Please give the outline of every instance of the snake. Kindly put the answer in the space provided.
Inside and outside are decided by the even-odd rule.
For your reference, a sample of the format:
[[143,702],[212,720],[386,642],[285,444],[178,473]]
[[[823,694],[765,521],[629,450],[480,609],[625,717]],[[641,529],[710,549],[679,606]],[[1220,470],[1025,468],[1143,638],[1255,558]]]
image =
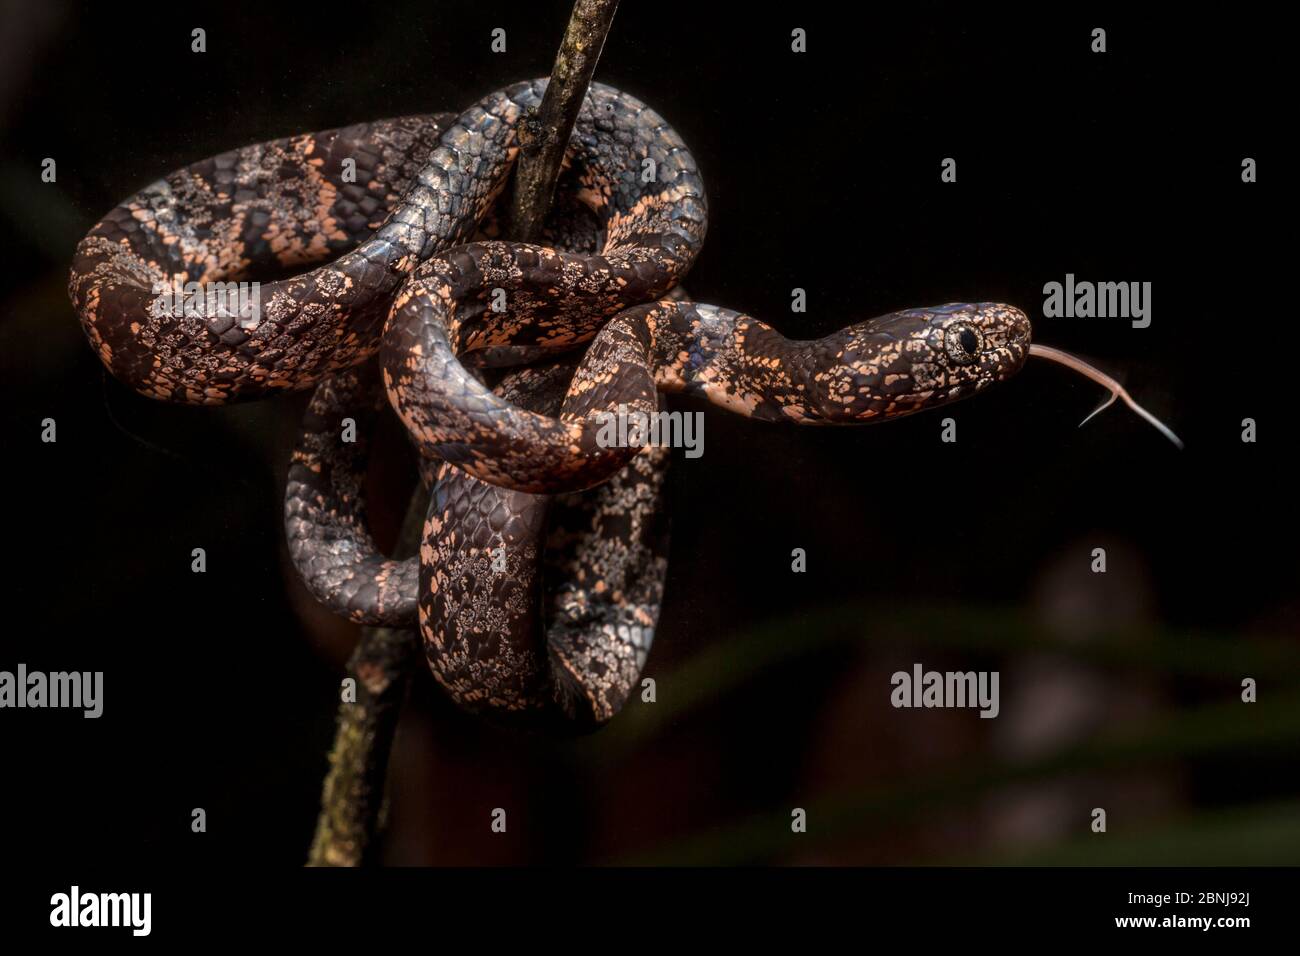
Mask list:
[[[1014,306],[985,301],[906,309],[856,323],[817,340],[793,340],[746,313],[691,300],[681,287],[704,242],[708,206],[699,167],[678,133],[646,103],[602,83],[591,83],[570,138],[551,216],[537,244],[502,239],[502,196],[548,82],[542,78],[497,89],[463,112],[407,116],[257,143],[193,163],[147,186],[104,216],[78,244],[68,291],[90,346],[110,373],[141,396],[169,402],[210,406],[312,389],[289,467],[284,510],[289,556],[311,594],[333,611],[363,625],[418,626],[433,676],[455,702],[473,712],[517,727],[585,731],[609,722],[639,686],[662,604],[667,562],[666,446],[606,440],[609,415],[660,415],[674,393],[762,422],[827,425],[889,421],[977,394],[1016,373],[1030,352],[1030,321]],[[369,532],[364,479],[376,420],[395,412],[416,451],[428,504],[417,555],[402,561],[383,555]]]

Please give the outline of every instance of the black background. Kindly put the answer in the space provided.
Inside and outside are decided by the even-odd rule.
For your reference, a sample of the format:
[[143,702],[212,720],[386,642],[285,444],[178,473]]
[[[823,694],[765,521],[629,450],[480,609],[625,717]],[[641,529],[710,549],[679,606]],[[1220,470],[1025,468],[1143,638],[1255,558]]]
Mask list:
[[[1187,441],[1182,453],[1121,407],[1075,429],[1103,395],[1095,385],[1041,362],[976,401],[873,428],[823,430],[766,427],[708,409],[704,457],[677,461],[672,476],[674,539],[666,604],[649,666],[664,707],[689,677],[700,703],[642,732],[640,702],[599,735],[560,744],[502,733],[457,712],[422,673],[396,747],[389,862],[807,862],[1090,861],[1089,809],[1109,808],[1108,862],[1298,862],[1300,833],[1276,825],[1300,800],[1295,761],[1296,511],[1293,473],[1295,325],[1281,238],[1283,165],[1276,29],[1252,16],[1180,21],[1091,5],[1057,12],[909,5],[905,12],[807,3],[785,9],[623,2],[596,76],[654,105],[694,150],[708,191],[710,235],[687,285],[696,299],[747,311],[802,339],[893,309],[955,301],[1008,301],[1031,315],[1036,340],[1081,353],[1113,373]],[[213,411],[149,403],[107,378],[82,337],[63,287],[74,243],[111,206],[173,168],[246,143],[383,116],[460,109],[513,80],[549,73],[568,3],[350,4],[334,12],[265,3],[156,8],[58,3],[5,7],[0,221],[6,234],[0,320],[6,561],[0,668],[104,670],[106,711],[99,721],[56,711],[0,711],[6,858],[297,866],[310,842],[341,673],[355,630],[314,610],[284,560],[280,496],[302,396]],[[916,663],[1002,670],[1001,718],[890,710],[888,674]],[[1153,323],[1145,330],[1116,319],[1043,319],[1043,284],[1070,273],[1084,280],[1153,282]],[[1017,741],[1060,716],[1059,773],[984,786],[920,811],[906,795],[954,767],[1014,765]],[[1194,632],[1218,649],[1203,666],[1100,664],[1077,649],[1107,626],[1176,638]],[[890,642],[874,642],[876,622],[907,608],[936,610],[941,625],[1000,608],[1031,624],[1028,649],[991,627],[973,646],[932,645],[933,629],[904,623]],[[1078,769],[1075,750],[1102,738],[1135,739],[1172,721],[1181,729],[1169,748]],[[756,668],[746,636],[770,626],[779,646],[814,636],[827,613],[862,640],[831,641]],[[1260,679],[1259,732],[1215,748],[1216,708],[1232,708],[1243,676]],[[771,838],[793,806],[840,805],[850,808],[801,843]],[[1056,808],[1039,827],[1024,803],[1027,787]],[[389,534],[403,505],[398,494],[376,507]],[[1284,664],[1266,673],[1245,669],[1261,647]],[[510,833],[490,835],[488,814],[509,807]],[[1089,574],[1090,550],[1108,547],[1108,575]],[[1241,183],[1242,157],[1259,160],[1260,183]],[[808,29],[808,53],[790,53],[792,27]],[[958,443],[939,442],[944,415],[958,420]],[[790,573],[791,548],[807,549],[809,572]],[[1108,52],[1089,52],[1093,26],[1108,29]],[[807,289],[808,313],[790,313],[791,288]],[[191,548],[207,549],[208,573],[190,573]],[[190,833],[191,808],[207,809],[208,833]],[[940,161],[957,158],[958,183],[940,183]],[[1242,418],[1258,420],[1259,443],[1240,442]],[[207,53],[190,52],[192,27],[207,29]],[[57,184],[39,181],[45,156],[57,158]],[[57,419],[58,443],[40,443],[44,417]],[[489,51],[495,26],[507,29],[507,53]]]

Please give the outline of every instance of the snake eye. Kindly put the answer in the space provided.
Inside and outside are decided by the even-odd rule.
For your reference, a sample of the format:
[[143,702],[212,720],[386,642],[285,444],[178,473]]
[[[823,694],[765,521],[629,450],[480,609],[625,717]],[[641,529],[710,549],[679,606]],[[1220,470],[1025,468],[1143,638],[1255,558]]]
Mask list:
[[970,364],[975,361],[982,346],[982,338],[978,330],[967,324],[955,324],[946,330],[945,339],[946,350],[951,360],[960,365]]

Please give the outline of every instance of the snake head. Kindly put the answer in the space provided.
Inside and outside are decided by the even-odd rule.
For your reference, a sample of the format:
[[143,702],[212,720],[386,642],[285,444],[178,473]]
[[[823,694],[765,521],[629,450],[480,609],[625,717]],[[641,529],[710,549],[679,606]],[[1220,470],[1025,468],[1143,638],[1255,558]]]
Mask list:
[[844,330],[850,340],[839,342],[841,369],[840,381],[828,382],[823,421],[874,421],[909,414],[967,397],[1013,375],[1023,365],[1029,350],[1031,330],[1026,314],[1011,306],[997,303],[954,304],[899,311]]

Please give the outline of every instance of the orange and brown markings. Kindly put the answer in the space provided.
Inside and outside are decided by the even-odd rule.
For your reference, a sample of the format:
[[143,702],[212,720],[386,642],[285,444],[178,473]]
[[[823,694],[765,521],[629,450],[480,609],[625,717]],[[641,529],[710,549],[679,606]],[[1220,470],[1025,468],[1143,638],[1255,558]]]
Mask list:
[[[587,353],[596,356],[608,341],[640,341],[641,351],[636,361],[653,372],[656,385],[661,391],[694,394],[730,411],[763,420],[829,424],[859,423],[895,417],[954,401],[1014,374],[1027,358],[1029,321],[1018,309],[995,303],[961,304],[906,310],[852,325],[818,340],[793,341],[751,316],[714,306],[665,300],[625,312],[604,328]],[[587,374],[580,365],[575,381]],[[975,346],[972,352],[965,351],[965,341]]]
[[[292,558],[309,591],[329,607],[359,624],[409,626],[416,618],[417,561],[394,561],[380,553],[369,532],[363,493],[371,434],[384,400],[373,363],[358,369],[345,370],[325,380],[312,397],[290,462],[285,501],[286,536]],[[355,442],[341,442],[344,418],[353,418]]]
[[[418,269],[397,299],[383,337],[381,356],[389,399],[426,457],[448,459],[482,480],[537,494],[573,490],[597,484],[625,466],[637,449],[601,447],[598,424],[587,414],[604,408],[603,396],[618,393],[630,406],[655,408],[654,384],[644,370],[615,356],[594,357],[575,381],[573,402],[559,421],[514,406],[495,395],[465,366],[537,358],[584,343],[621,310],[668,293],[692,265],[704,236],[706,219],[703,187],[693,159],[661,117],[632,98],[595,83],[575,129],[569,159],[574,198],[601,221],[604,239],[597,252],[574,252],[517,243],[477,242],[436,255]],[[655,178],[644,181],[639,173],[646,158],[655,161]],[[492,308],[499,289],[504,293],[505,309]]]
[[[420,202],[402,202],[452,118],[445,114],[383,121],[257,144],[204,160],[160,180],[109,213],[79,245],[70,277],[70,294],[92,346],[112,373],[145,396],[211,405],[315,384],[328,372],[353,365],[373,354],[394,292],[417,261],[400,240],[423,247],[439,239],[423,230],[430,222],[445,230],[454,226],[429,214],[437,197],[423,194]],[[219,282],[256,283],[238,308],[206,298],[203,288]],[[167,310],[156,290],[201,283],[184,311]],[[395,223],[392,239],[377,238],[376,228]]]
[[[591,727],[611,719],[635,689],[653,638],[666,570],[663,481],[668,452],[659,448],[639,456],[609,482],[591,491],[552,499],[490,486],[445,463],[437,472],[421,551],[420,624],[429,662],[440,685],[462,706],[500,720]],[[496,390],[505,400],[541,414],[556,414],[573,366],[552,363],[511,373]]]
[[[256,144],[199,162],[158,181],[107,214],[77,247],[68,288],[91,346],[113,374],[141,393],[164,400],[214,404],[316,385],[292,461],[286,498],[286,529],[294,562],[316,598],[357,622],[403,624],[418,616],[435,674],[456,700],[475,709],[597,725],[619,710],[634,687],[653,636],[663,583],[662,476],[668,451],[602,445],[605,416],[660,410],[661,392],[685,392],[752,419],[841,424],[886,419],[963,398],[1017,371],[1028,350],[1028,322],[1013,308],[988,303],[896,312],[813,341],[794,341],[749,315],[668,298],[696,259],[707,228],[706,193],[694,160],[671,126],[637,99],[593,83],[569,144],[560,208],[544,229],[549,246],[502,242],[492,208],[508,182],[520,118],[540,103],[544,82],[532,80],[491,94],[458,116],[408,117]],[[370,424],[387,400],[419,449],[433,495],[419,558],[397,563],[379,554],[367,530],[363,487]],[[256,282],[254,301],[198,298],[190,310],[161,309],[159,286],[222,281]],[[486,370],[542,360],[540,367],[508,374],[494,391]],[[590,342],[577,368],[553,362],[557,352]],[[357,421],[357,442],[339,441],[344,417]]]

